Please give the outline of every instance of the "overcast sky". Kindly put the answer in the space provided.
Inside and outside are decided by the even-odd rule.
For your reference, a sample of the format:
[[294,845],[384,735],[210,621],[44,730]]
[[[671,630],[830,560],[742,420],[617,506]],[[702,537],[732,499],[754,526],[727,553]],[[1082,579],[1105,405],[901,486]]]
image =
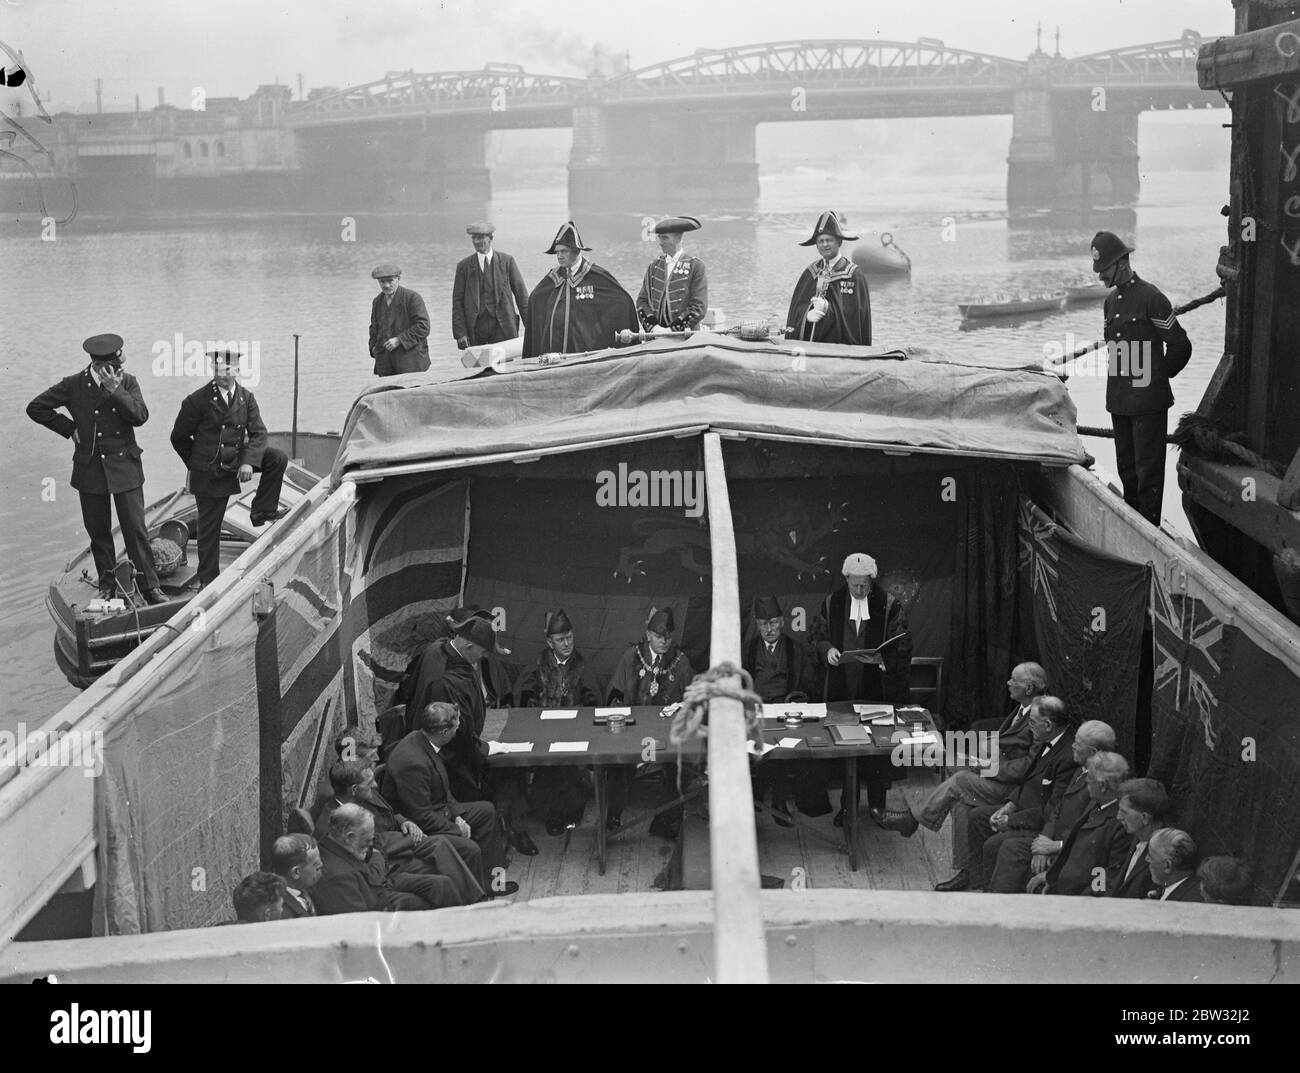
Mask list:
[[1192,28],[1208,39],[1233,32],[1230,0],[1007,0],[818,0],[817,4],[741,0],[419,0],[0,0],[0,40],[24,53],[44,97],[72,107],[94,99],[94,78],[103,78],[106,109],[130,109],[137,93],[146,109],[156,103],[158,86],[165,89],[168,102],[184,107],[195,85],[211,96],[249,96],[260,83],[279,81],[295,87],[300,72],[307,86],[360,84],[378,79],[388,70],[430,71],[478,68],[490,61],[514,62],[539,73],[586,75],[597,45],[613,56],[629,51],[635,68],[709,48],[791,39],[848,38],[910,41],[922,36],[942,38],[949,46],[1023,59],[1034,47],[1034,24],[1043,22],[1045,49],[1052,51],[1052,32],[1060,25],[1063,54],[1073,55],[1177,37]]

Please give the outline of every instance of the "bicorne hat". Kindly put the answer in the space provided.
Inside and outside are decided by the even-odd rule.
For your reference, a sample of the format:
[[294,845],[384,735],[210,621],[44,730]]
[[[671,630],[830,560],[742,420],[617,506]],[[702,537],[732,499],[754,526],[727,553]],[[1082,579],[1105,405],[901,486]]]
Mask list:
[[459,636],[468,640],[479,646],[488,652],[495,652],[499,651],[496,641],[496,634],[490,623],[477,616],[472,616],[461,625],[454,628],[454,632]]
[[859,236],[847,233],[843,230],[848,221],[832,210],[827,210],[820,215],[810,237],[798,245],[805,246],[813,246],[820,235],[827,234],[841,241],[856,241]]
[[673,613],[671,607],[657,609],[652,607],[646,622],[646,630],[666,636],[671,636],[675,631],[675,625]]
[[572,249],[583,251],[589,251],[590,247],[584,245],[573,221],[567,221],[558,231],[549,248],[544,252],[548,254],[555,254],[557,245],[564,245]]
[[1100,231],[1093,238],[1091,244],[1091,253],[1094,272],[1101,272],[1129,253],[1134,252],[1134,248],[1125,244],[1117,235],[1108,231]]
[[[477,637],[471,636],[466,632],[469,625],[476,621],[486,626],[494,639],[493,614],[476,606],[456,607],[446,616],[446,620],[453,632],[465,636],[485,647],[490,647]],[[495,642],[489,649],[503,655],[510,655],[512,650]]]
[[784,617],[784,613],[779,603],[775,597],[769,595],[756,597],[753,603],[753,615],[756,620],[767,620]]
[[554,615],[548,615],[545,631],[546,636],[550,636],[573,632],[573,625],[563,609],[558,609]]

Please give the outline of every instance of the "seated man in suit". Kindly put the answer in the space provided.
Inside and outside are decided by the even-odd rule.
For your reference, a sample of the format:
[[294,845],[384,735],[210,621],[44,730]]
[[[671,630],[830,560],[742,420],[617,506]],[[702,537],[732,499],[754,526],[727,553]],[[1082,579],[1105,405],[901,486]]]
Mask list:
[[327,801],[317,825],[317,838],[326,834],[330,814],[343,803],[356,803],[375,816],[376,844],[386,857],[390,870],[442,875],[452,880],[464,904],[473,904],[482,900],[488,885],[484,872],[480,847],[470,839],[440,835],[426,836],[417,824],[396,811],[377,788],[372,768],[359,761],[340,761],[332,765],[329,773],[334,795]]
[[[970,888],[982,889],[987,879],[983,869],[983,846],[995,831],[1038,828],[1043,824],[1042,810],[1056,787],[1066,785],[1077,767],[1072,748],[1076,730],[1068,707],[1057,697],[1037,696],[1032,703],[1029,724],[1033,738],[1030,755],[1034,757],[1033,764],[1025,778],[1002,805],[988,804],[970,806],[960,801],[953,808],[953,864],[956,874],[949,880],[935,885],[938,891],[952,891]],[[965,831],[965,854],[958,854],[959,836],[963,827]]]
[[979,731],[997,731],[1003,736],[1025,725],[1028,717],[1030,704],[1035,697],[1049,693],[1046,671],[1040,664],[1030,661],[1015,665],[1007,682],[1008,692],[1015,705],[1005,717],[975,720],[968,729]]
[[259,871],[244,877],[233,891],[232,900],[238,924],[278,920],[282,918],[284,882],[274,873]]
[[1201,887],[1196,875],[1199,858],[1198,847],[1189,834],[1179,829],[1166,827],[1153,833],[1148,844],[1148,866],[1154,886],[1147,894],[1147,898],[1160,901],[1203,902]]
[[[534,665],[522,672],[512,690],[519,706],[562,710],[599,705],[599,696],[592,682],[582,653],[577,650],[573,623],[562,608],[553,615],[548,614],[545,629],[545,644]],[[567,767],[543,767],[535,771],[529,795],[533,810],[543,815],[547,833],[556,836],[580,822],[586,801],[591,796],[591,778],[589,769]]]
[[315,839],[305,834],[288,834],[277,839],[272,848],[272,864],[275,874],[283,881],[284,887],[282,918],[286,919],[315,916],[316,910],[310,891],[320,878],[322,871],[321,856]]
[[1171,818],[1171,801],[1162,784],[1154,778],[1129,779],[1119,787],[1118,818],[1135,843],[1118,883],[1109,893],[1111,897],[1144,898],[1153,886],[1148,865],[1148,850],[1150,838],[1155,831],[1165,826]]
[[495,893],[515,893],[518,884],[505,882],[505,850],[494,805],[486,801],[459,802],[452,793],[450,777],[442,755],[460,730],[460,713],[454,705],[444,702],[432,702],[420,713],[419,726],[404,738],[390,756],[384,784],[384,794],[427,835],[444,835],[458,848],[471,839],[480,849],[485,877]]
[[[859,552],[847,556],[842,566],[843,583],[827,596],[811,632],[811,641],[827,666],[823,695],[826,701],[860,701],[907,705],[910,700],[910,671],[912,642],[903,604],[877,584],[878,566],[873,557]],[[893,766],[888,755],[859,759],[858,770],[866,787],[869,810],[877,825],[886,826],[886,798],[889,785],[906,771]],[[815,809],[799,809],[809,815],[821,815],[829,810],[829,800],[823,795]],[[833,824],[843,826],[846,806],[858,807],[858,802],[843,802]],[[881,649],[888,641],[888,646],[875,655],[844,656],[846,652]]]
[[985,843],[982,851],[981,870],[986,879],[985,889],[992,893],[1022,893],[1032,874],[1044,873],[1062,848],[1064,836],[1090,805],[1086,774],[1083,764],[1097,752],[1114,750],[1115,733],[1107,723],[1090,719],[1077,728],[1071,748],[1072,758],[1077,766],[1070,778],[1057,778],[1045,805],[1014,812],[1005,817]]
[[1118,819],[1119,786],[1128,778],[1128,762],[1116,752],[1104,751],[1093,755],[1084,765],[1090,802],[1089,807],[1066,835],[1060,852],[1046,872],[1035,876],[1026,888],[1028,892],[1080,896],[1105,896],[1118,885],[1132,849],[1132,838]]
[[[806,646],[784,631],[784,611],[774,596],[761,596],[754,600],[752,611],[755,631],[742,653],[742,667],[752,678],[755,691],[765,703],[779,703],[794,699],[813,700],[818,691],[814,662]],[[803,804],[816,801],[819,795],[809,781],[816,773],[815,762],[782,760],[765,762],[760,760],[756,769],[756,799],[761,799],[767,789],[771,789],[773,811],[779,814],[775,821],[782,826],[790,826],[787,803],[793,791],[801,811]]]
[[1200,882],[1203,901],[1212,904],[1251,905],[1253,900],[1254,877],[1251,868],[1238,858],[1229,856],[1215,856],[1203,859],[1196,873]]
[[381,910],[422,910],[463,904],[452,880],[444,876],[391,871],[382,852],[374,846],[375,822],[373,815],[358,804],[343,804],[333,811],[329,819],[328,832],[319,842],[324,873],[313,891],[313,899],[320,915]]

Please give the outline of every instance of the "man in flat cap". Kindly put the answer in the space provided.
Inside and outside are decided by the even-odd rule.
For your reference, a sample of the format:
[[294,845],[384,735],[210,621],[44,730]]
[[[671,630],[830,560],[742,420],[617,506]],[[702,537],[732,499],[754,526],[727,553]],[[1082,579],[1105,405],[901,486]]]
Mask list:
[[467,227],[476,253],[458,262],[455,272],[452,301],[452,333],[460,350],[515,339],[519,333],[519,321],[527,319],[528,293],[516,262],[510,255],[493,249],[494,224],[476,221]]
[[583,256],[591,248],[584,245],[574,223],[570,220],[560,228],[546,253],[556,255],[557,266],[545,275],[529,295],[522,357],[528,358],[548,353],[578,353],[612,347],[617,333],[622,330],[636,331],[638,327],[635,303],[612,274]]
[[[101,598],[120,596],[115,575],[116,555],[112,532],[110,503],[115,505],[127,555],[137,571],[139,587],[149,605],[165,603],[169,598],[160,590],[145,523],[143,492],[144,475],[134,429],[148,421],[148,412],[136,377],[123,371],[123,339],[114,333],[90,337],[82,343],[91,361],[86,369],[63,379],[31,401],[25,411],[30,418],[74,442],[71,484],[79,493],[84,527],[90,539]],[[66,408],[70,417],[57,411]]]
[[1091,249],[1093,268],[1103,283],[1114,288],[1104,303],[1105,336],[1109,353],[1106,400],[1115,434],[1116,456],[1125,502],[1157,527],[1161,521],[1167,449],[1168,411],[1174,401],[1169,381],[1187,365],[1193,348],[1164,293],[1141,278],[1130,268],[1129,255],[1133,250],[1114,234],[1103,230],[1093,237]]
[[707,309],[708,293],[705,267],[702,261],[682,251],[682,236],[684,232],[698,230],[701,225],[698,219],[688,216],[667,217],[655,224],[655,232],[662,253],[647,268],[636,304],[638,315],[647,331],[658,325],[676,331],[697,329]]
[[[845,582],[828,595],[812,631],[812,641],[827,665],[824,695],[827,701],[855,701],[906,705],[910,699],[911,637],[902,605],[877,585],[878,569],[875,559],[857,551],[846,557],[841,570]],[[859,771],[867,788],[868,802],[873,818],[883,827],[886,817],[886,794],[890,783],[903,772],[894,769],[888,756],[860,759]],[[835,823],[842,824],[845,806],[857,808],[857,802],[843,802]],[[845,653],[879,649],[875,654],[849,655]]]
[[370,275],[379,282],[380,293],[373,299],[369,336],[369,349],[375,363],[373,372],[380,377],[405,373],[426,371],[430,365],[427,343],[431,325],[424,301],[418,293],[400,285],[401,269],[394,264],[385,263],[376,267]]
[[[640,706],[665,706],[680,702],[694,675],[689,659],[678,647],[674,638],[675,622],[671,607],[660,609],[652,607],[646,621],[644,638],[630,646],[620,659],[608,688],[607,701],[609,705]],[[607,828],[614,831],[620,827],[634,766],[606,766],[609,785]],[[660,813],[650,827],[651,833],[675,839],[678,817]]]
[[235,380],[236,353],[215,350],[207,355],[213,371],[213,379],[183,400],[171,433],[171,443],[190,473],[190,489],[197,502],[198,583],[201,588],[214,582],[220,571],[220,533],[229,498],[240,494],[242,485],[251,480],[254,471],[260,472],[258,488],[250,507],[250,521],[255,527],[285,516],[287,511],[278,502],[289,457],[283,452],[267,445],[267,431],[254,396]]
[[[567,709],[598,706],[599,697],[590,680],[583,655],[576,650],[574,628],[564,609],[548,616],[545,631],[545,646],[534,665],[523,672],[514,688],[515,701],[522,707],[540,706],[545,709]],[[547,834],[561,835],[566,827],[579,821],[586,801],[590,794],[590,777],[587,771],[576,767],[547,767],[536,770],[529,795],[534,811],[543,814]]]
[[795,287],[787,317],[788,337],[808,341],[870,346],[872,340],[870,299],[866,274],[852,260],[839,252],[843,241],[856,241],[857,236],[844,233],[845,221],[833,211],[826,211],[819,216],[811,237],[799,245],[816,246],[820,257],[803,271]]
[[[780,703],[790,700],[812,701],[820,692],[816,678],[814,662],[806,646],[784,631],[784,611],[774,596],[759,596],[753,602],[754,633],[742,653],[742,668],[752,676],[754,690],[765,703]],[[788,814],[787,803],[793,786],[800,805],[805,802],[808,777],[817,773],[815,762],[779,760],[759,761],[755,796],[761,798],[766,788],[771,787],[773,808],[777,813]],[[778,818],[777,822],[784,827],[789,823]]]

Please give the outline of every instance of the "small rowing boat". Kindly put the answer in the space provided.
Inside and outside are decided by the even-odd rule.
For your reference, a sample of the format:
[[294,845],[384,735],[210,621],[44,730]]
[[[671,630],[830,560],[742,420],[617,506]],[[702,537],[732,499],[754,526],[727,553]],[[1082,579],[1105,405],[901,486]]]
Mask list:
[[1112,292],[1113,288],[1099,282],[1071,284],[1065,286],[1066,301],[1070,303],[1079,303],[1091,301],[1103,300]]
[[968,319],[1008,316],[1058,310],[1062,308],[1066,300],[1066,290],[1059,290],[1048,293],[1035,295],[1008,295],[1000,294],[957,304],[962,317]]

